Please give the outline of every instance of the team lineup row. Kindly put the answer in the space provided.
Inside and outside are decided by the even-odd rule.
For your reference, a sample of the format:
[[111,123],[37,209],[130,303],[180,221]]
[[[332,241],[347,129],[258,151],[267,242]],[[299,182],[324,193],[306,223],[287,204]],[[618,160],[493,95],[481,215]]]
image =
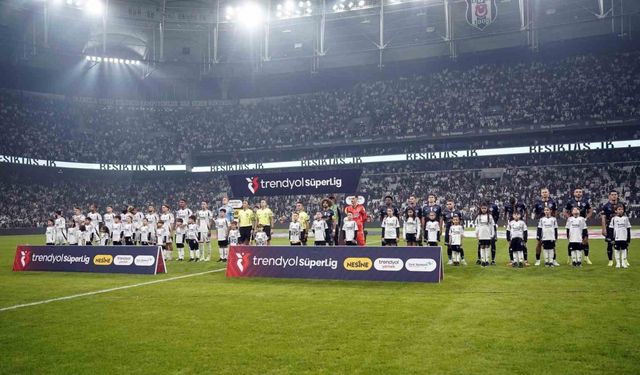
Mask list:
[[[191,260],[211,260],[211,229],[215,227],[220,253],[220,261],[226,261],[229,244],[245,244],[270,245],[274,216],[266,201],[262,198],[259,208],[250,209],[248,201],[243,201],[242,208],[235,210],[224,197],[216,218],[206,202],[201,202],[201,209],[194,213],[187,206],[186,200],[180,199],[175,215],[165,203],[159,215],[151,204],[145,214],[130,206],[117,215],[110,206],[102,216],[94,204],[90,205],[89,213],[85,216],[79,207],[75,207],[72,222],[67,224],[60,210],[48,223],[46,238],[47,244],[128,244],[159,245],[163,247],[167,260],[171,260],[174,242],[178,251],[178,260],[184,259],[184,245],[188,243]],[[390,195],[385,198],[385,204],[380,210],[383,246],[396,246],[401,238],[410,246],[439,244],[442,232],[450,264],[466,264],[462,247],[464,228],[461,224],[462,216],[452,200],[448,200],[444,209],[436,203],[437,199],[432,193],[423,207],[419,207],[414,196],[410,197],[409,202],[401,216]],[[364,226],[368,216],[364,206],[355,199],[343,209],[339,208],[334,197],[322,199],[321,209],[312,220],[301,202],[297,202],[289,224],[289,241],[291,245],[306,245],[308,234],[313,233],[314,245],[364,245],[366,233]],[[607,240],[607,253],[612,267],[614,253],[619,267],[627,266],[626,253],[630,239],[630,222],[624,214],[625,206],[619,201],[616,190],[612,190],[601,214],[603,234]],[[573,198],[562,211],[567,221],[570,264],[582,265],[582,252],[586,263],[590,264],[586,220],[594,213],[589,202],[582,198],[582,189],[576,187]],[[540,265],[541,252],[544,247],[545,266],[557,266],[554,243],[557,239],[557,204],[549,195],[548,190],[543,188],[533,210],[538,226],[536,254],[536,265]],[[528,265],[526,218],[528,213],[526,205],[513,198],[504,206],[510,258],[514,266]],[[495,204],[482,204],[474,223],[478,245],[478,264],[484,266],[495,264],[497,233],[497,223],[502,215]],[[400,215],[404,234],[400,235]]]

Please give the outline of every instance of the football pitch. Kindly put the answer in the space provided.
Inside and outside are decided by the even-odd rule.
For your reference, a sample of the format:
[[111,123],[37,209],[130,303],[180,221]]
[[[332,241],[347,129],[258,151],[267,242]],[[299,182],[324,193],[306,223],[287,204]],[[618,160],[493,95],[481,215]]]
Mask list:
[[[445,266],[444,281],[440,284],[269,279],[226,279],[221,263],[168,263],[168,274],[155,276],[35,272],[13,273],[11,269],[17,243],[43,244],[43,236],[0,236],[0,374],[304,374],[419,374],[439,373],[543,374],[640,374],[640,271],[640,241],[632,242],[627,270],[608,268],[604,240],[591,240],[591,264],[575,270],[566,265],[566,241],[559,240],[558,253],[559,268],[532,267],[517,270],[505,266],[507,259],[506,240],[498,241],[498,266],[483,269],[475,264],[476,240],[464,240],[468,267]],[[98,291],[105,292],[45,303],[39,301]],[[535,245],[529,240],[530,261],[534,259]],[[370,236],[368,243],[379,245],[379,237]],[[2,308],[31,303],[38,303],[14,309]],[[285,244],[283,238],[273,244]],[[164,282],[139,284],[159,280]]]

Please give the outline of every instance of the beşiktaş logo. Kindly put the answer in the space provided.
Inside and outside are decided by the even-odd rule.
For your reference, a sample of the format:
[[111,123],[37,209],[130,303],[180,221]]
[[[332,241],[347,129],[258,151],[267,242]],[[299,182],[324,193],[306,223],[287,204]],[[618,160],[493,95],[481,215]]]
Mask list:
[[69,263],[67,264],[82,263],[88,265],[91,259],[91,257],[87,255],[76,256],[72,256],[67,254],[31,254],[31,262],[50,263],[54,264],[59,263]]
[[497,8],[495,0],[466,0],[467,9],[466,10],[466,21],[472,26],[482,30],[494,22],[497,16]]
[[256,194],[260,186],[259,183],[259,177],[255,176],[257,177],[247,177],[246,180],[248,182],[248,186],[247,184],[249,190],[252,194]]
[[334,177],[324,179],[308,178],[295,178],[293,179],[289,178],[269,180],[262,179],[257,176],[252,177],[247,177],[244,179],[248,182],[247,186],[249,191],[255,195],[259,189],[287,189],[292,190],[298,188],[302,188],[311,187],[317,189],[321,187],[330,186],[339,189],[343,186],[343,182],[342,178]]

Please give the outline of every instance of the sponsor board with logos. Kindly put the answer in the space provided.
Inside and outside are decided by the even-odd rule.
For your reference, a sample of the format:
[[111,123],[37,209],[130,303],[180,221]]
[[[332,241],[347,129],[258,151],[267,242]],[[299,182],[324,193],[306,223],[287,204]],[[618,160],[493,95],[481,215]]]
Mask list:
[[386,247],[320,246],[299,247],[293,246],[271,246],[267,247],[251,246],[231,246],[229,254],[226,273],[227,277],[262,277],[361,280],[384,281],[430,282],[439,283],[443,278],[441,247]]
[[82,272],[109,273],[149,274],[165,273],[167,272],[160,248],[155,246],[40,246],[18,245],[14,260],[13,271],[59,271]]

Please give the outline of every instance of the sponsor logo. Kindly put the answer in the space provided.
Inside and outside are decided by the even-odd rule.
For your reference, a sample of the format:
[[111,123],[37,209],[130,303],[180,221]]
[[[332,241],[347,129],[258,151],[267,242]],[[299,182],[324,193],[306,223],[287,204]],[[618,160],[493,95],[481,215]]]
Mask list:
[[250,262],[250,258],[251,254],[248,252],[237,252],[235,253],[236,257],[236,265],[241,274],[242,273],[247,269]]
[[137,266],[151,266],[155,264],[155,257],[151,255],[139,255],[134,258],[134,264]]
[[374,262],[374,268],[379,271],[400,271],[404,267],[404,263],[402,259],[396,258],[377,258]]
[[252,260],[252,264],[256,266],[261,266],[280,267],[284,269],[290,267],[305,267],[311,269],[318,267],[327,267],[335,270],[338,266],[338,261],[332,258],[316,259],[300,257],[299,256],[286,258],[282,256],[276,258],[274,257],[263,257],[253,256]]
[[22,269],[26,268],[27,266],[31,261],[31,251],[29,250],[21,250],[20,253],[20,262]]
[[349,257],[344,260],[343,265],[346,270],[355,271],[367,271],[372,268],[372,262],[370,258],[364,257]]
[[121,266],[128,266],[134,263],[134,257],[131,255],[116,255],[113,261],[114,265]]
[[437,268],[437,264],[435,260],[430,258],[411,258],[406,260],[405,266],[408,271],[415,272],[433,272]]
[[247,177],[246,180],[248,182],[248,186],[247,184],[249,190],[252,194],[256,194],[256,193],[259,189],[260,188],[259,177],[255,176],[257,177]]
[[107,266],[112,264],[113,260],[113,255],[99,254],[94,256],[93,261],[94,265]]

